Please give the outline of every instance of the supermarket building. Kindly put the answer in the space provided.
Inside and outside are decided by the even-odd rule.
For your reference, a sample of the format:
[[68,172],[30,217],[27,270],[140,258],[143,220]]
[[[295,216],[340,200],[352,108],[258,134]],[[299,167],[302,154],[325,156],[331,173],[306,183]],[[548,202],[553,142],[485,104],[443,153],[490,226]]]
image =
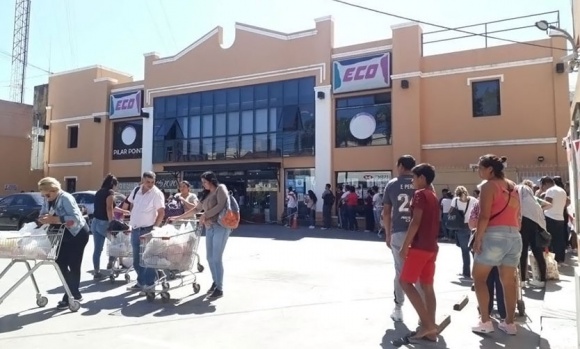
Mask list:
[[142,171],[153,170],[159,173],[158,185],[167,191],[175,190],[177,178],[189,180],[199,191],[201,173],[207,170],[216,172],[220,180],[238,193],[253,213],[267,216],[255,219],[274,220],[282,214],[285,190],[291,185],[301,196],[311,189],[320,197],[326,185],[354,184],[362,190],[374,185],[383,186],[396,170],[396,159],[402,154],[411,154],[422,162],[429,162],[440,168],[455,168],[459,170],[439,172],[437,185],[475,184],[479,181],[471,168],[481,154],[490,152],[508,156],[510,167],[543,165],[566,166],[566,155],[558,139],[569,127],[568,77],[558,66],[565,40],[557,37],[532,42],[528,45],[514,44],[428,56],[423,56],[423,29],[413,22],[392,26],[392,39],[334,48],[334,22],[331,17],[316,19],[314,28],[294,33],[282,33],[237,23],[234,44],[227,48],[222,47],[222,28],[216,28],[174,56],[161,58],[157,53],[145,54],[144,80],[134,81],[130,75],[100,66],[95,66],[55,74],[50,77],[45,140],[45,173],[60,180],[68,191],[98,189],[104,175],[111,172],[121,180],[120,191],[130,191],[138,182]]

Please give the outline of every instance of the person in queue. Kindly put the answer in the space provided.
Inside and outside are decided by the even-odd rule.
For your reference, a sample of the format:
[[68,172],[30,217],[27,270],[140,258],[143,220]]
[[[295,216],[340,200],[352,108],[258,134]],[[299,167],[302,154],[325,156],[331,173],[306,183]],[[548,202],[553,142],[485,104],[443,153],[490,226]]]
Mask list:
[[200,204],[198,207],[197,212],[203,211],[200,217],[200,223],[204,226],[206,238],[206,253],[208,262],[212,276],[213,282],[210,288],[207,292],[207,300],[214,300],[223,297],[223,280],[224,274],[223,255],[231,230],[220,225],[219,220],[220,213],[225,209],[228,202],[228,191],[225,185],[219,183],[216,175],[209,170],[201,175],[201,181],[204,189],[200,197]]
[[130,218],[130,225],[132,228],[131,241],[133,252],[133,266],[137,274],[137,283],[127,288],[130,291],[145,291],[154,285],[156,277],[155,269],[140,267],[140,237],[151,232],[154,227],[160,227],[163,221],[165,212],[165,198],[160,189],[155,186],[155,182],[156,176],[154,172],[148,171],[143,173],[142,178],[141,185],[133,190],[127,199],[132,206]]
[[[111,174],[108,174],[103,181],[100,189],[95,194],[93,219],[91,223],[91,228],[94,244],[93,258],[94,278],[96,280],[102,279],[104,276],[100,269],[100,261],[102,252],[107,235],[109,223],[115,219],[114,212],[115,203],[114,201],[114,197],[118,182],[117,178]],[[112,269],[115,258],[113,257],[109,257],[107,268],[108,270]]]
[[514,335],[518,332],[514,321],[516,302],[516,282],[515,275],[522,251],[522,240],[520,232],[520,202],[518,194],[515,189],[515,183],[505,178],[504,167],[507,158],[489,154],[481,157],[479,161],[478,173],[481,178],[487,182],[481,186],[480,205],[480,212],[473,243],[474,259],[472,274],[481,317],[478,325],[472,328],[473,333],[490,333],[495,330],[488,311],[489,299],[489,294],[487,286],[487,279],[493,267],[498,266],[501,282],[503,287],[506,312],[506,319],[499,324],[499,329],[510,335]]
[[[45,199],[43,203],[38,221],[43,224],[58,225],[64,224],[66,227],[58,256],[56,262],[74,299],[78,301],[82,301],[82,296],[79,290],[80,284],[82,261],[85,247],[89,239],[89,228],[85,219],[73,196],[62,190],[59,181],[51,177],[45,177],[38,182],[38,189]],[[58,302],[57,309],[67,309],[69,306],[69,299],[66,292],[61,301]]]
[[184,219],[190,219],[194,217],[196,208],[199,204],[199,200],[196,194],[195,194],[190,191],[191,185],[189,182],[184,180],[180,182],[179,187],[179,193],[175,194],[174,198],[179,201],[182,208],[183,213],[171,217],[167,217],[167,222],[172,222]]

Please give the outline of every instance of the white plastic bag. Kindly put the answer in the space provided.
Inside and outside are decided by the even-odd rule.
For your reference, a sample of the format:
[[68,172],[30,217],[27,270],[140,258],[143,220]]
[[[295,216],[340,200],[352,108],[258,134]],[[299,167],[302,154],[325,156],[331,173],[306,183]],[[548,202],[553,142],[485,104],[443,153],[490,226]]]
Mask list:
[[[555,257],[554,253],[544,252],[544,256],[546,263],[546,280],[559,280],[559,274],[558,265],[556,261],[555,262]],[[532,276],[534,280],[540,281],[540,270],[537,261],[531,252],[529,255],[529,264],[532,270]]]

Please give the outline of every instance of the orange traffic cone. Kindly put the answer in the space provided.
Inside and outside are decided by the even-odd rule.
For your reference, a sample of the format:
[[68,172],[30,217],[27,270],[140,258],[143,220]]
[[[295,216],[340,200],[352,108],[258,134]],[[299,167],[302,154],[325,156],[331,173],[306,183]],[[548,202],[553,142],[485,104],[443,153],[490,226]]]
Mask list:
[[295,213],[293,216],[292,214],[292,218],[291,227],[293,229],[298,229],[297,215]]

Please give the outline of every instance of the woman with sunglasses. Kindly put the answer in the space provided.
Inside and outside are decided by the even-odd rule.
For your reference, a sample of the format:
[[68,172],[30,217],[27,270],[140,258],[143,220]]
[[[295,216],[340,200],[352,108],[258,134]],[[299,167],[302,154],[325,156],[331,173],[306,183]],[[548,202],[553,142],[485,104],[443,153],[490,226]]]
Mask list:
[[[38,221],[43,224],[58,225],[64,224],[66,226],[59,254],[56,261],[74,299],[78,301],[82,301],[82,296],[79,290],[81,273],[81,266],[85,247],[89,239],[89,229],[86,221],[81,212],[81,211],[72,195],[62,190],[59,181],[51,177],[47,177],[40,180],[38,184],[38,188],[40,192],[45,199],[43,203]],[[57,305],[57,309],[66,309],[70,306],[68,296],[66,293]]]

